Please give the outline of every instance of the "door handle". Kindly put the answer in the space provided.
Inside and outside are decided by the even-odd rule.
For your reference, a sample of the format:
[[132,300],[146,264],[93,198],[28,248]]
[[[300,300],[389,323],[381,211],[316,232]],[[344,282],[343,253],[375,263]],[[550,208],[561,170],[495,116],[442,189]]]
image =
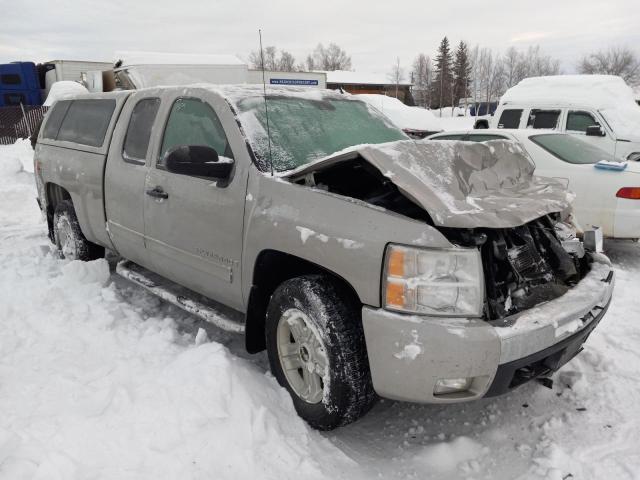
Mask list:
[[160,199],[166,199],[170,196],[159,186],[157,186],[152,189],[148,190],[146,190],[146,194],[152,197]]

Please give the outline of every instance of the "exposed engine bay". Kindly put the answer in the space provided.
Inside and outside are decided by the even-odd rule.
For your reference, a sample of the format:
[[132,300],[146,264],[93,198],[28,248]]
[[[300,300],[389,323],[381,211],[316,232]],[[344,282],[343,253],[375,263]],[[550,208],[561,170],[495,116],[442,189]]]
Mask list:
[[561,296],[582,279],[589,272],[589,258],[581,247],[580,243],[575,237],[562,240],[562,236],[566,235],[567,227],[557,215],[547,215],[519,227],[507,229],[440,229],[454,243],[467,246],[477,245],[481,252],[485,281],[487,303],[486,308],[487,319],[493,320],[506,317]]
[[[486,318],[490,320],[500,319],[561,296],[589,272],[589,262],[571,226],[563,222],[559,214],[552,213],[540,217],[523,225],[510,228],[468,228],[436,227],[454,244],[467,247],[476,246],[481,252],[486,286]],[[435,225],[428,212],[401,192],[390,177],[386,176],[362,157],[358,157],[309,173],[294,180],[296,183],[360,200],[432,225]]]

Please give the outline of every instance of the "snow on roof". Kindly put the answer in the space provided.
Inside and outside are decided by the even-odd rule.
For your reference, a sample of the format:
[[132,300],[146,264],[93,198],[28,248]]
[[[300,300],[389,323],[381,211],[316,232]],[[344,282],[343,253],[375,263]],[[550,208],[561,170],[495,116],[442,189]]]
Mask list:
[[49,93],[43,105],[44,106],[51,106],[58,100],[71,97],[75,97],[76,95],[89,93],[87,89],[82,85],[74,81],[58,81],[53,83],[49,91]]
[[523,80],[515,86],[509,89],[501,99],[501,103],[521,103],[528,104],[537,103],[547,105],[573,105],[584,108],[588,107],[599,111],[611,127],[617,139],[634,140],[640,139],[640,108],[636,102],[633,90],[619,76],[601,75],[559,75],[561,76],[534,77]]
[[509,89],[501,98],[501,103],[507,102],[518,103],[530,103],[534,102],[541,103],[573,104],[592,107],[598,109],[621,106],[626,107],[630,104],[635,104],[635,98],[632,90],[619,76],[603,75],[560,75],[556,76],[534,77],[525,79]]
[[137,51],[120,51],[115,54],[117,60],[122,60],[122,66],[143,65],[225,65],[232,66],[245,65],[247,64],[234,55],[220,54],[193,54]]
[[373,94],[359,94],[354,97],[363,100],[384,114],[399,128],[423,131],[435,132],[443,130],[442,126],[436,117],[429,111],[423,108],[417,107],[411,107],[406,105],[396,98],[383,95]]
[[[344,84],[356,84],[379,85],[395,85],[396,83],[389,79],[386,75],[382,74],[349,71],[339,70],[334,71],[318,71],[318,73],[325,73],[327,76],[327,83]],[[411,85],[411,82],[401,82],[400,85]]]

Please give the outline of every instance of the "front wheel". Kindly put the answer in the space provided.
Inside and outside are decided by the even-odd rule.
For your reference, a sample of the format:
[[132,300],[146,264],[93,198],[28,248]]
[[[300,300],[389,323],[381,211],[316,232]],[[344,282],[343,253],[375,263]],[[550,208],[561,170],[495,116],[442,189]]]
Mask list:
[[271,370],[280,384],[289,391],[298,414],[314,428],[328,430],[353,422],[366,413],[375,402],[376,396],[373,390],[360,314],[360,306],[355,302],[334,282],[329,277],[318,275],[310,275],[287,280],[278,287],[270,300],[266,321],[266,339]]
[[89,261],[104,257],[104,248],[87,240],[82,232],[72,202],[65,200],[57,204],[54,214],[53,221],[54,242],[58,250],[60,257],[71,260],[76,260]]

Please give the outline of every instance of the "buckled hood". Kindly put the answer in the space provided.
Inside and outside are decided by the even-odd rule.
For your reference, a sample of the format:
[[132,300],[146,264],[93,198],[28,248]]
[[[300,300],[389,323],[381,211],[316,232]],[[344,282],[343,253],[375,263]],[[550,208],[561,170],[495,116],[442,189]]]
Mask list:
[[403,194],[428,212],[436,226],[464,228],[509,228],[519,226],[550,213],[560,212],[568,208],[573,197],[559,181],[549,178],[534,176],[535,166],[518,144],[510,141],[497,140],[487,143],[448,141],[402,141],[376,145],[366,145],[356,146],[286,173],[284,177],[297,178],[340,162],[360,156],[369,162],[394,183]]

